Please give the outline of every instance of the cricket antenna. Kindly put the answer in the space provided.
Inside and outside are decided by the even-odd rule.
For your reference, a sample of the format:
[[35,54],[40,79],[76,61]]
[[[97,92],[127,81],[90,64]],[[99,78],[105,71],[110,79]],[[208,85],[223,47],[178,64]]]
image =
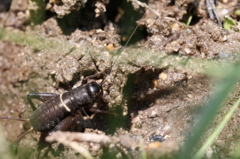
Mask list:
[[19,136],[16,138],[18,139],[16,139],[12,142],[9,144],[13,144],[20,140],[22,138],[26,135],[34,130],[32,126],[31,128]]
[[15,118],[1,117],[0,118],[0,119],[13,120],[19,121],[23,121],[28,122],[30,120],[28,119]]
[[[12,142],[10,144],[16,143],[18,141],[22,138],[29,133],[34,130],[32,126],[30,129],[19,136],[16,138],[18,139],[16,139]],[[20,121],[29,122],[29,119],[14,118],[2,117],[0,117],[0,119],[4,119],[2,120],[6,119],[7,120],[11,120]]]
[[[100,83],[101,87],[104,82],[106,78],[111,72],[113,67],[119,58],[120,57],[120,53],[122,53],[132,38],[137,29],[138,29],[139,25],[137,23],[137,25],[134,29],[134,30],[131,34],[124,46],[119,50],[121,51],[116,51],[119,53],[114,61],[111,63],[110,68],[107,72],[102,81],[102,82]],[[142,17],[143,18],[145,16],[146,12],[145,12]]]

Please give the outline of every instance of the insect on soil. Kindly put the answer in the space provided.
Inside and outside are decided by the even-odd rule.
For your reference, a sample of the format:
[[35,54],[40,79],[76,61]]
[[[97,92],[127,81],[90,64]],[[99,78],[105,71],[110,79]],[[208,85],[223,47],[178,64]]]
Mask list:
[[[1,119],[6,119],[23,121],[27,121],[30,123],[31,127],[26,133],[28,133],[33,130],[43,132],[47,132],[50,136],[51,132],[60,130],[63,131],[68,130],[74,124],[79,132],[85,128],[83,120],[83,116],[87,115],[86,112],[99,113],[110,113],[107,111],[92,107],[95,102],[99,103],[103,102],[103,90],[102,86],[104,82],[104,80],[111,71],[111,68],[106,71],[104,76],[100,73],[93,75],[87,77],[83,79],[82,84],[76,88],[68,91],[61,94],[49,93],[28,93],[27,98],[29,103],[34,112],[31,115],[29,119],[18,119],[1,117]],[[93,79],[97,77],[104,77],[102,81],[101,83],[97,83],[94,81],[87,83],[88,79]],[[37,99],[43,102],[38,108],[33,103],[32,99]],[[16,139],[16,141],[25,135],[25,133]]]
[[[74,89],[69,90],[63,93],[58,94],[56,93],[28,93],[27,98],[28,102],[34,112],[30,115],[29,119],[14,118],[6,117],[0,117],[1,119],[5,119],[23,121],[27,121],[31,125],[30,129],[18,137],[14,142],[18,141],[20,139],[30,132],[34,130],[41,132],[43,132],[48,135],[55,131],[63,131],[68,130],[74,126],[76,131],[82,131],[87,127],[84,121],[83,117],[88,115],[89,112],[93,113],[97,113],[112,114],[108,111],[93,107],[94,102],[100,104],[104,103],[103,94],[103,85],[106,79],[112,72],[113,67],[115,66],[121,53],[130,40],[131,35],[129,39],[126,43],[125,46],[120,49],[119,54],[113,58],[109,68],[102,72],[87,76],[82,81],[81,85]],[[42,102],[37,108],[32,99],[36,99]],[[93,79],[103,79],[100,83],[93,81],[87,82]],[[133,31],[132,35],[135,33]]]

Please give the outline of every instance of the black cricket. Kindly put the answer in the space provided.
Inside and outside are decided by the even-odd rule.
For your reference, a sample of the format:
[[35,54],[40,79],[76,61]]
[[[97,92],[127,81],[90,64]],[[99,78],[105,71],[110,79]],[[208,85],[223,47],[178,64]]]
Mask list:
[[[68,91],[61,94],[49,93],[30,93],[26,96],[31,107],[34,111],[32,115],[31,115],[29,119],[20,119],[0,117],[0,119],[5,119],[23,121],[27,121],[31,124],[31,128],[23,134],[18,137],[13,143],[17,142],[19,140],[24,136],[30,132],[34,130],[42,132],[47,132],[48,135],[55,131],[61,130],[62,131],[68,130],[73,124],[77,125],[77,129],[80,130],[84,129],[82,111],[86,114],[85,109],[93,113],[110,113],[107,111],[92,107],[95,102],[103,102],[103,91],[102,86],[105,79],[110,73],[112,69],[106,71],[109,72],[103,77],[104,73],[100,73],[89,76],[83,79],[82,84],[76,88]],[[32,100],[33,99],[38,99],[44,103],[37,108],[36,108]],[[103,78],[102,82],[99,84],[94,81],[87,83],[88,79],[92,79],[101,77]],[[114,66],[111,64],[111,68]]]
[[[111,63],[110,68],[101,73],[98,73],[87,77],[83,80],[81,85],[75,89],[71,90],[59,95],[52,93],[32,93],[28,94],[27,98],[29,103],[34,111],[34,112],[29,119],[18,119],[12,118],[0,117],[0,119],[16,120],[21,121],[26,121],[30,123],[31,127],[30,129],[21,135],[14,141],[11,143],[15,143],[27,134],[34,130],[46,133],[46,131],[49,136],[52,132],[60,130],[63,131],[68,129],[74,123],[79,126],[78,130],[84,128],[83,121],[83,117],[81,113],[81,108],[85,113],[85,107],[89,111],[95,113],[112,113],[92,107],[95,102],[99,101],[103,101],[103,90],[102,86],[106,78],[111,72],[113,67],[117,61],[121,53],[125,48],[129,42],[139,25],[137,25],[125,44],[121,49],[117,51],[119,53],[113,62]],[[43,102],[45,102],[37,109],[32,101],[33,98],[37,99]],[[93,82],[87,83],[87,79],[94,79],[99,77],[103,79],[100,84]]]
[[[39,131],[51,131],[49,132],[60,130],[67,130],[75,121],[81,120],[81,117],[75,115],[76,111],[84,107],[91,107],[96,101],[102,97],[102,91],[101,85],[94,82],[83,84],[75,89],[65,92],[59,95],[51,93],[39,93],[41,94],[30,93],[27,97],[30,104],[34,111],[34,113],[30,116],[29,121],[34,130]],[[34,108],[33,102],[30,100],[33,98],[38,98],[36,99],[46,100],[38,109]],[[101,112],[101,110],[95,109],[88,109],[93,112],[97,111]],[[76,119],[80,118],[79,120]]]

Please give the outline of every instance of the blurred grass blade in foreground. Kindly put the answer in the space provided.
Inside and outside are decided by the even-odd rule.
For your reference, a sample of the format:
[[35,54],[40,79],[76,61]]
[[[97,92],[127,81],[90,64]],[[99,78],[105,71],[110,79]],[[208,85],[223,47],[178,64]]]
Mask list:
[[240,97],[234,104],[232,107],[224,117],[222,121],[217,127],[215,130],[207,140],[203,142],[205,143],[203,145],[199,150],[196,154],[195,154],[193,158],[195,159],[199,159],[199,158],[203,157],[203,156],[206,151],[208,147],[210,147],[217,138],[218,136],[231,118],[234,113],[234,112],[238,107],[240,103]]
[[1,144],[0,149],[0,159],[12,159],[13,158],[10,154],[9,148],[4,136],[2,131],[2,127],[0,124],[0,146]]
[[204,106],[199,118],[199,120],[194,125],[188,136],[187,136],[185,144],[182,152],[181,157],[185,159],[191,158],[194,153],[194,148],[198,145],[201,138],[204,134],[212,121],[217,114],[218,110],[220,109],[222,105],[232,88],[236,83],[239,79],[240,75],[238,73],[240,69],[240,62],[237,63],[232,65],[226,70],[229,70],[221,73],[224,75],[215,86],[215,90],[213,95],[206,105]]

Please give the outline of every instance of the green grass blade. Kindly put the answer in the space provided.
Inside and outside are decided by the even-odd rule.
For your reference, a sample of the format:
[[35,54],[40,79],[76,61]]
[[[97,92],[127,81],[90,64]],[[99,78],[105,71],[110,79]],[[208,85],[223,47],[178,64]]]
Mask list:
[[1,156],[0,154],[0,159],[13,159],[13,157],[10,153],[9,146],[6,141],[2,131],[2,126],[0,123],[0,146],[1,144],[0,148],[0,152]]
[[216,138],[221,132],[226,125],[228,121],[229,121],[237,107],[239,106],[240,102],[240,97],[237,101],[225,116],[221,123],[219,125],[209,138],[204,143],[204,144],[194,156],[193,158],[196,159],[198,159],[202,157],[206,151],[207,148],[212,145],[212,144],[215,140]]
[[187,20],[186,25],[187,26],[189,26],[192,20],[192,17],[194,16],[190,15]]
[[193,127],[193,131],[188,134],[190,134],[186,139],[186,141],[182,152],[181,157],[185,159],[192,158],[192,156],[194,149],[199,142],[201,138],[201,137],[205,132],[215,116],[216,116],[218,110],[220,109],[228,94],[231,90],[234,85],[238,80],[240,75],[238,74],[240,67],[240,63],[238,62],[237,64],[231,67],[229,67],[228,72],[223,72],[224,76],[217,86],[219,86],[215,91],[214,95],[212,97],[203,109],[202,113],[201,111],[199,122],[196,123]]

